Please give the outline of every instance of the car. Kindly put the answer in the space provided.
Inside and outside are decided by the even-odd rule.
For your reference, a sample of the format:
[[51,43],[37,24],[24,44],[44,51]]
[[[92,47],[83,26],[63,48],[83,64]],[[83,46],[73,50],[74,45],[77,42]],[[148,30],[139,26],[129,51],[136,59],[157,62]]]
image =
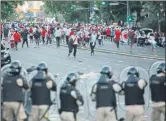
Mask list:
[[1,44],[1,67],[3,67],[3,66],[11,63],[11,56],[9,52],[9,48],[5,48],[3,44]]
[[149,32],[147,36],[147,39],[146,44],[154,44],[155,46],[156,42],[155,40],[154,33],[153,32]]
[[140,31],[144,31],[144,32],[146,36],[150,33],[154,33],[153,30],[154,29],[146,28],[141,28]]

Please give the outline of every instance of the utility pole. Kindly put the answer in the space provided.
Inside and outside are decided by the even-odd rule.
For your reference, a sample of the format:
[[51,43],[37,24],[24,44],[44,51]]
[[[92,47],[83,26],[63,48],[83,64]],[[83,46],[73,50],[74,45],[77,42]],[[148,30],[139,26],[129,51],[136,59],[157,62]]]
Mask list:
[[126,16],[127,22],[127,26],[130,27],[130,24],[128,20],[129,12],[129,0],[127,0],[127,18]]
[[158,32],[160,33],[161,28],[160,30],[161,27],[160,26],[160,13],[157,13],[158,21]]

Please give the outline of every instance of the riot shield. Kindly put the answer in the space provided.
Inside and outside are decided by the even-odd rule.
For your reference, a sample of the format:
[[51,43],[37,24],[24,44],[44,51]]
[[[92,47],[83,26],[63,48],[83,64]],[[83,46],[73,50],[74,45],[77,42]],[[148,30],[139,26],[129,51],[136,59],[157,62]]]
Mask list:
[[[86,94],[87,92],[86,98],[88,101],[89,116],[90,121],[91,120],[95,120],[96,114],[96,101],[92,101],[92,99],[90,95],[91,95],[91,92],[93,87],[98,81],[101,76],[102,75],[98,72],[91,72],[89,73],[88,74],[88,75],[85,81],[86,85]],[[112,76],[111,80],[115,80],[116,82],[116,79],[117,81],[116,76]]]
[[[79,106],[79,111],[77,115],[77,120],[80,121],[85,121],[88,117],[88,111],[87,100],[85,99],[86,95],[86,91],[84,79],[80,78],[81,79],[77,81],[76,85],[76,89],[78,89],[83,97],[84,103],[84,105],[83,106]],[[61,87],[65,85],[67,82],[66,78],[67,76],[68,75],[65,76],[62,78],[60,80],[57,84],[57,96],[56,94],[57,100],[57,108],[60,109],[60,91]]]
[[[145,105],[145,110],[146,112],[149,107],[150,101],[150,96],[149,81],[149,77],[148,72],[144,69],[140,67],[136,66],[133,67],[135,67],[139,73],[139,77],[142,79],[143,79],[148,83],[147,88],[146,86],[144,93],[145,91],[144,95]],[[120,78],[119,76],[120,83],[122,83],[126,81],[127,81],[128,76],[127,72],[128,74],[128,72],[133,66],[127,66],[129,67],[124,68],[120,74]],[[118,96],[118,102],[120,109],[122,109],[123,111],[127,110],[125,108],[125,105],[124,96]]]
[[6,73],[7,75],[7,71],[8,72],[10,68],[9,68],[11,64],[8,64],[4,66],[1,68],[1,77],[3,77]]
[[94,72],[90,72],[85,80],[86,92],[87,93],[86,96],[87,103],[89,112],[89,118],[93,118],[93,120],[96,116],[96,102],[94,101],[92,101],[92,99],[90,95],[91,95],[91,92],[94,85],[96,84],[100,77],[100,73]]
[[156,62],[155,62],[150,66],[149,71],[149,76],[151,77],[153,75],[157,74],[157,70],[158,66],[162,63],[165,63],[165,61],[158,61]]

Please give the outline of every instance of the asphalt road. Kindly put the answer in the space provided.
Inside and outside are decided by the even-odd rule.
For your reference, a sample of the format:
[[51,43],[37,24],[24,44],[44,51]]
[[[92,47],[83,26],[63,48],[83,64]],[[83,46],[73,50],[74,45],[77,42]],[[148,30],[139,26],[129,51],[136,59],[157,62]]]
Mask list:
[[[68,57],[68,49],[65,47],[56,48],[55,45],[41,45],[41,47],[39,48],[33,48],[31,45],[29,49],[25,46],[24,48],[19,48],[18,51],[12,50],[10,50],[11,55],[13,60],[20,60],[25,68],[29,67],[31,65],[35,65],[39,64],[40,61],[44,61],[47,62],[49,69],[53,74],[57,74],[59,75],[56,81],[59,87],[60,85],[67,73],[75,71],[79,71],[85,73],[90,73],[90,75],[87,79],[83,79],[78,82],[78,87],[83,95],[85,99],[85,104],[84,106],[80,108],[79,117],[78,121],[94,121],[95,113],[95,104],[90,101],[89,96],[90,91],[92,86],[95,82],[99,76],[99,73],[102,66],[106,65],[111,66],[113,70],[114,76],[113,78],[117,81],[119,81],[119,78],[120,74],[125,67],[130,66],[138,66],[144,69],[148,72],[150,65],[154,63],[157,60],[151,59],[141,58],[137,58],[128,56],[124,56],[116,54],[109,54],[98,52],[96,52],[94,56],[91,56],[89,51],[85,50],[78,50],[76,59],[71,54],[71,57]],[[147,106],[149,106],[150,98],[149,99],[150,92],[149,94],[149,89],[147,86],[145,93],[145,99],[146,105],[144,106],[148,109],[145,114],[145,120],[150,121],[150,118],[151,108]],[[120,117],[124,117],[125,115],[124,108],[125,110],[124,101],[124,97],[120,96],[119,100],[117,100],[118,104],[120,104],[120,106],[118,106],[118,116]],[[58,117],[57,110],[57,105],[53,106],[52,107],[49,117],[51,121],[55,120],[58,121],[59,115]],[[55,98],[55,93],[52,94],[52,99]],[[143,77],[141,78],[145,78],[147,77]]]

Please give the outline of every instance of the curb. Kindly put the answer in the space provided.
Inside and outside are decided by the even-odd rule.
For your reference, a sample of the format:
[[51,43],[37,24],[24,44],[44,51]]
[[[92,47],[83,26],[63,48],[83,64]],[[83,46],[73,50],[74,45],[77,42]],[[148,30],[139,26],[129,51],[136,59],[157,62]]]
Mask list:
[[[162,60],[165,60],[165,58],[160,56],[155,56],[157,57],[153,56],[145,55],[134,54],[134,55],[129,53],[125,53],[116,51],[111,51],[113,50],[109,51],[111,50],[97,49],[94,51],[98,52],[105,53],[109,54],[108,53],[112,54],[116,54],[130,57],[134,57],[148,59]],[[82,48],[78,47],[78,49],[82,50],[86,50],[90,51],[90,49],[88,48]],[[61,45],[62,46],[67,47],[67,45],[63,45],[65,44]]]

